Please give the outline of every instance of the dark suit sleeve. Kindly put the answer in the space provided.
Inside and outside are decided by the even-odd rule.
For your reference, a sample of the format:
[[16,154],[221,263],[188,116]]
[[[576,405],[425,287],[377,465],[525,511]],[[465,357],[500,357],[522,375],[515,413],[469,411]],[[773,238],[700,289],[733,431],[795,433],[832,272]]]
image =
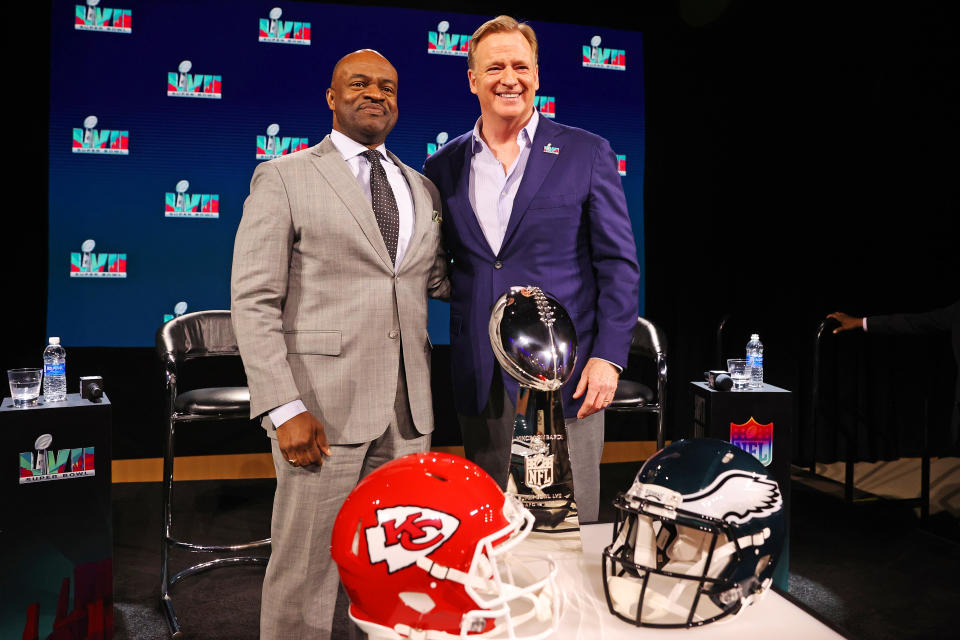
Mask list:
[[867,317],[867,331],[871,333],[898,334],[922,334],[949,330],[960,323],[960,299],[951,305],[944,308],[923,313],[871,316]]
[[597,333],[590,357],[598,357],[625,367],[632,334],[638,313],[639,278],[640,274],[634,237],[625,197],[617,167],[615,155],[607,141],[603,139],[596,148],[591,169],[590,191],[587,204],[588,208],[591,258],[597,284]]

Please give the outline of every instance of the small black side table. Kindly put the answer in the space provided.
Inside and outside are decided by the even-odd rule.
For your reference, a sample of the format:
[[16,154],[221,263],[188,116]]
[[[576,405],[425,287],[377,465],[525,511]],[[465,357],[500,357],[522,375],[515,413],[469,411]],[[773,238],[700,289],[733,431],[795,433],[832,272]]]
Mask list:
[[106,395],[97,404],[81,398],[79,394],[68,394],[66,401],[39,404],[33,407],[13,408],[11,397],[3,398],[0,410],[0,549],[3,577],[0,581],[0,638],[46,637],[58,629],[82,630],[81,637],[113,638],[111,468],[111,405]]

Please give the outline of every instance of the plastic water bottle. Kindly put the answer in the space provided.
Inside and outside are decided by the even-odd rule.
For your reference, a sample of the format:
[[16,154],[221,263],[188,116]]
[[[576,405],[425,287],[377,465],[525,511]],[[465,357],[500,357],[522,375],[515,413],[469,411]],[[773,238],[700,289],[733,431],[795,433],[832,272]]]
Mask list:
[[66,400],[65,349],[61,346],[59,337],[49,337],[49,343],[43,353],[44,366],[43,389],[44,398],[46,402],[53,402]]
[[746,346],[746,355],[747,365],[750,370],[749,389],[761,389],[763,385],[763,346],[757,333],[751,335],[750,340]]

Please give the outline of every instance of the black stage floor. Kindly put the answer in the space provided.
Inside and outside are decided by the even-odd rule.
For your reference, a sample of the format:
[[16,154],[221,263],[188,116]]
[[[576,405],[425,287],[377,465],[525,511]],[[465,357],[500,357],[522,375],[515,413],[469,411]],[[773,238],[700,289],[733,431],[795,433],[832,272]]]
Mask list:
[[[850,639],[958,638],[955,616],[960,600],[960,536],[957,521],[941,513],[922,528],[912,509],[902,503],[879,501],[852,505],[795,481],[793,485],[789,596]],[[154,483],[114,484],[115,637],[119,640],[166,640],[169,636],[156,605],[159,591],[160,484]],[[178,537],[197,537],[210,542],[258,538],[268,536],[273,480],[178,482],[174,513]],[[209,640],[241,640],[257,638],[262,567],[240,567],[217,570],[187,580],[175,588],[174,599],[187,637]],[[615,493],[628,485],[640,463],[602,465],[603,505],[609,505]],[[612,506],[601,510],[601,520],[613,520]],[[193,559],[181,553],[178,568]]]

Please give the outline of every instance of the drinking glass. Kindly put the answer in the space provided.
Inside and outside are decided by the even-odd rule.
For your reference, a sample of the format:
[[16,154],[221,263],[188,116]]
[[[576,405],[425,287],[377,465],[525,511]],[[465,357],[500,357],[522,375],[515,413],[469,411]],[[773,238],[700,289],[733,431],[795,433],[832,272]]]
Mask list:
[[14,407],[20,408],[37,405],[43,374],[43,370],[39,368],[20,368],[8,370],[8,380]]
[[733,382],[733,391],[744,391],[748,389],[751,371],[746,359],[727,359],[728,371]]

